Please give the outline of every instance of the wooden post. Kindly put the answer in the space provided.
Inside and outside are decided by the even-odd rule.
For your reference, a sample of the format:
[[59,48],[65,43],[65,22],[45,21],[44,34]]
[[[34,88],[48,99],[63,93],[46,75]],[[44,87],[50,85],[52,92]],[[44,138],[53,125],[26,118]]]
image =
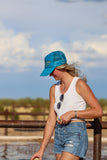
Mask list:
[[[5,112],[5,120],[8,120],[8,109],[6,109]],[[5,136],[9,135],[8,134],[8,128],[5,128]]]
[[102,127],[100,121],[101,120],[97,118],[95,119],[94,120],[94,147],[93,145],[94,151],[93,156],[93,160],[101,160],[101,133]]

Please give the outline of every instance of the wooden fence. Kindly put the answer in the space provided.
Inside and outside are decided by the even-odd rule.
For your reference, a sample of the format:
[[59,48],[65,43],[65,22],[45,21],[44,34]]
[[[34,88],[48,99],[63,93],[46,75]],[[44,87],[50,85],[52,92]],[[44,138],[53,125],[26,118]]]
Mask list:
[[[0,112],[0,115],[5,116],[5,120],[0,120],[0,128],[5,128],[5,135],[8,135],[8,128],[44,128],[46,123],[45,116],[49,115],[47,114],[49,113],[43,113],[45,112],[39,113],[27,113],[19,112],[21,113],[13,112],[8,112],[8,110],[5,110],[5,112]],[[93,148],[93,160],[101,160],[101,143],[102,133],[102,129],[107,129],[107,121],[102,121],[102,119],[99,119],[97,118],[92,121],[87,121],[86,123],[87,129],[94,129],[94,133],[93,135],[94,139]],[[38,116],[42,116],[43,118],[43,120],[32,120],[34,121],[30,120],[8,120],[8,116],[10,116],[10,115],[14,117],[14,116],[19,115],[23,115]],[[102,115],[105,116],[107,116],[107,114]]]

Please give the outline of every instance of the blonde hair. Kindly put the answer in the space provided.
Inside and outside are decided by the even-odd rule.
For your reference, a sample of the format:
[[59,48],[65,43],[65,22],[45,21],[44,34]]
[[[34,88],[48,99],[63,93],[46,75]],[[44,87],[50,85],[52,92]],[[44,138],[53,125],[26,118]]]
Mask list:
[[86,76],[81,74],[81,72],[78,67],[78,64],[77,63],[69,64],[66,63],[62,65],[56,67],[56,69],[63,70],[67,72],[72,76],[75,77],[75,76],[80,77],[86,82],[87,80]]

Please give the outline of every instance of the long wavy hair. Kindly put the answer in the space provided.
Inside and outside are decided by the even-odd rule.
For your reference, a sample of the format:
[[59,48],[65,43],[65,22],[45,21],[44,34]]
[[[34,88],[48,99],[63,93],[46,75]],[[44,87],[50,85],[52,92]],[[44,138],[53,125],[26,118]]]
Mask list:
[[87,79],[85,75],[81,73],[81,72],[78,67],[79,67],[77,63],[69,64],[65,63],[65,64],[58,66],[55,68],[57,69],[65,71],[71,75],[71,76],[76,77],[74,76],[79,77],[82,79],[86,82],[87,82]]

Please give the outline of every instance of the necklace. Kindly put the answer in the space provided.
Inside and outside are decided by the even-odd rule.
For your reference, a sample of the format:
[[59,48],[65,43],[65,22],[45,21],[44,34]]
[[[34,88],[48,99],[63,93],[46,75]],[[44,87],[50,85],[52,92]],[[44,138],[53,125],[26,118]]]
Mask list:
[[65,82],[66,83],[61,82],[61,88],[59,89],[63,90],[61,91],[65,93],[69,88],[69,86],[70,86],[73,79],[74,78],[70,79],[67,83]]
[[66,87],[65,89],[65,85],[64,88],[61,90],[65,91]]
[[66,88],[65,85],[62,85],[62,91],[65,91]]

